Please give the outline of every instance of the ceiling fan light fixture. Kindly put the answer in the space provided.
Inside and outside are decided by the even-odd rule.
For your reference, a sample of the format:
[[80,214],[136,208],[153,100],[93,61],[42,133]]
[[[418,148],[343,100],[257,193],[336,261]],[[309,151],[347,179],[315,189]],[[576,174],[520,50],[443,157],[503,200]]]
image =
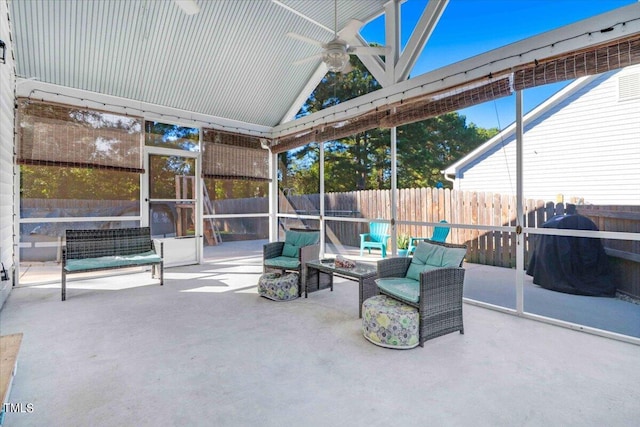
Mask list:
[[332,72],[339,72],[343,70],[349,62],[349,55],[345,49],[337,48],[329,48],[325,50],[322,56],[323,60],[327,66],[328,70]]

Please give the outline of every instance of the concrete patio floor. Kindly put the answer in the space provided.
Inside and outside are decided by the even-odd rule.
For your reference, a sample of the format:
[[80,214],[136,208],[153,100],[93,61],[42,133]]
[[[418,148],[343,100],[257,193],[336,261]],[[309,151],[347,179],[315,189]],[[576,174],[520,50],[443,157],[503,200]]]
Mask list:
[[471,305],[464,304],[465,335],[454,333],[428,341],[423,348],[401,351],[375,347],[362,337],[357,304],[357,285],[338,278],[334,292],[321,291],[291,302],[277,303],[257,296],[256,283],[261,271],[261,255],[248,247],[237,253],[227,244],[225,256],[203,265],[167,269],[163,287],[146,272],[70,282],[67,301],[61,303],[59,284],[14,288],[0,313],[0,334],[24,333],[17,372],[9,402],[34,405],[32,413],[7,413],[5,420],[7,426],[154,426],[158,425],[249,426],[322,426],[399,425],[508,426],[519,425],[632,426],[640,419],[640,369],[640,346],[570,330]]

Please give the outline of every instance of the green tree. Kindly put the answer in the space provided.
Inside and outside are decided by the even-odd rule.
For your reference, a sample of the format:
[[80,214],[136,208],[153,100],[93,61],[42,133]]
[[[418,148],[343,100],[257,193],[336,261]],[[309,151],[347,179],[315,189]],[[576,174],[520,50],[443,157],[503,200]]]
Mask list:
[[149,121],[145,121],[145,145],[152,146],[164,146],[170,148],[176,148],[191,151],[195,151],[198,149],[199,131],[197,128],[190,128],[181,126]]
[[449,187],[450,182],[443,182],[441,171],[489,139],[497,133],[498,129],[479,129],[473,124],[467,125],[466,117],[455,112],[451,112],[442,115],[406,125],[397,128],[398,160],[398,188],[434,187],[439,183]]
[[51,166],[33,166],[21,165],[21,197],[25,199],[64,199],[139,200],[139,174],[132,172],[123,172],[104,169],[74,168],[55,165]]
[[[325,176],[332,178],[325,180],[325,191],[329,192],[350,191],[354,189],[368,189],[389,188],[388,174],[384,174],[389,167],[389,130],[372,129],[335,141],[329,141],[325,146]],[[350,62],[353,69],[348,73],[327,73],[323,79],[302,108],[298,116],[313,113],[353,98],[372,92],[382,88],[357,57],[352,56]],[[287,159],[280,162],[281,166],[287,168],[280,171],[286,179],[289,187],[293,187],[299,193],[318,192],[319,167],[318,162],[318,144],[314,143],[286,153]]]
[[[441,171],[496,134],[498,129],[482,129],[466,122],[466,118],[455,111],[397,128],[398,154],[398,184],[399,188],[428,187],[439,185],[450,186],[449,182],[444,182]],[[390,131],[386,129],[373,129],[338,140],[325,142],[325,192],[338,192],[369,189],[389,189],[391,180],[390,147]],[[302,108],[298,116],[309,114],[379,89],[380,85],[357,58],[352,55],[351,62],[353,70],[348,73],[328,73],[323,79]],[[318,193],[319,172],[318,143],[312,143],[281,155],[279,163],[282,176],[282,187],[293,188],[299,194]]]

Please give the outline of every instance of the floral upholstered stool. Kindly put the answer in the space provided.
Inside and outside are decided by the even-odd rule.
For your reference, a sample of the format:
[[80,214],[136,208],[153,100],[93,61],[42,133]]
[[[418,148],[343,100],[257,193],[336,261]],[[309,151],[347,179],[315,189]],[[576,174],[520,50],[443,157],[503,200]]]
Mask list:
[[389,348],[400,349],[408,349],[416,347],[419,343],[418,328],[419,314],[417,309],[390,298],[384,295],[376,295],[364,301],[362,309],[363,326],[363,334],[366,339],[376,345]]
[[276,273],[265,273],[260,278],[258,284],[258,294],[266,298],[277,301],[285,301],[295,299],[299,297],[298,277],[298,273],[290,273],[286,274]]

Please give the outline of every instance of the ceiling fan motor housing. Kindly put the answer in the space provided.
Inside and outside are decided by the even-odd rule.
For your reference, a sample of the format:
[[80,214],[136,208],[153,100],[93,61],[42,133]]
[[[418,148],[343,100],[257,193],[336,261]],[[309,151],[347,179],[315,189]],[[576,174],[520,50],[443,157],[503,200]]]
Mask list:
[[329,70],[333,72],[339,72],[343,70],[349,62],[348,44],[340,39],[336,39],[326,44],[322,57]]

